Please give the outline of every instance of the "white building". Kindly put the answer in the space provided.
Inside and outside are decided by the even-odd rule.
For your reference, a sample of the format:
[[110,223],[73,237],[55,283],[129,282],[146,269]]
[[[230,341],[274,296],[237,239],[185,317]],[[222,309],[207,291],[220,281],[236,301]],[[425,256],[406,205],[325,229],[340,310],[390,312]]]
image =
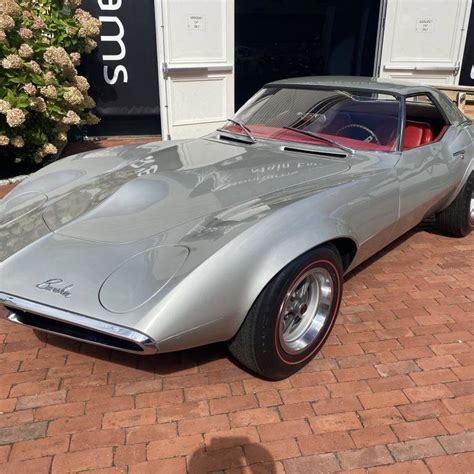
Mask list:
[[85,65],[86,73],[92,80],[106,132],[111,134],[121,126],[129,131],[135,125],[134,133],[161,132],[164,139],[198,136],[216,128],[265,82],[290,76],[338,74],[375,76],[437,84],[469,84],[474,56],[474,31],[468,32],[471,15],[471,0],[83,0],[84,7],[101,17],[104,25],[97,52]]

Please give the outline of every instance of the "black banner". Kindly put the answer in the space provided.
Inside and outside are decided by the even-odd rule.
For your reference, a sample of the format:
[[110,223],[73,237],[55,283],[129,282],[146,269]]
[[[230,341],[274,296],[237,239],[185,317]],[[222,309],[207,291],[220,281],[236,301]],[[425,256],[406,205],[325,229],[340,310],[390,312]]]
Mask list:
[[82,8],[102,20],[101,36],[97,38],[98,46],[91,55],[85,55],[81,70],[91,84],[91,96],[97,101],[97,112],[101,117],[126,116],[156,116],[160,114],[158,82],[154,0],[82,0]]
[[474,86],[474,4],[471,11],[468,30],[466,39],[466,43],[465,48],[462,65],[459,84],[467,86]]

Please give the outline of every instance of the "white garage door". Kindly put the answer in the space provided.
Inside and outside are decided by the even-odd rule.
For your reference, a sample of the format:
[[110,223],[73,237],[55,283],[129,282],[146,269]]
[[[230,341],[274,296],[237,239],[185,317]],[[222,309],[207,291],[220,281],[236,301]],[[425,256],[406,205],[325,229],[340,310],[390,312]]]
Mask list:
[[216,129],[229,117],[234,114],[234,0],[157,0],[157,29],[158,33],[160,102],[161,106],[162,134],[164,139],[176,139],[197,137]]
[[457,84],[459,80],[459,71],[462,60],[471,5],[471,0],[386,0],[386,12],[380,61],[379,73],[380,77],[408,80],[433,84]]

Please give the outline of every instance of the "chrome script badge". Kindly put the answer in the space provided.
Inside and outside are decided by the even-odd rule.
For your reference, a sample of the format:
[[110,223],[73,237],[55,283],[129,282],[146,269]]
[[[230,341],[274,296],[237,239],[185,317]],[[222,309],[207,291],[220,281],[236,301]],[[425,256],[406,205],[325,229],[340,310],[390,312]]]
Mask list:
[[70,290],[73,286],[72,284],[64,286],[57,286],[63,283],[63,279],[49,279],[42,283],[36,285],[37,289],[48,291],[55,294],[58,294],[66,298],[70,298],[71,294]]

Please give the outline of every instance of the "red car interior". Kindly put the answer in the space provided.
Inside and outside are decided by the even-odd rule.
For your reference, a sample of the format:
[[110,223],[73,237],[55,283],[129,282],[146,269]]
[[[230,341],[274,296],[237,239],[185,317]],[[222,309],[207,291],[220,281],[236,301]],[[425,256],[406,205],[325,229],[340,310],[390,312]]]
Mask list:
[[[354,149],[380,151],[395,151],[398,132],[398,118],[389,113],[378,104],[373,104],[372,108],[379,107],[375,110],[369,110],[368,105],[366,111],[359,111],[355,113],[351,110],[338,110],[327,112],[325,126],[317,125],[313,131],[309,122],[306,126],[303,121],[294,125],[318,134]],[[402,150],[408,150],[431,143],[440,139],[448,128],[445,123],[433,114],[433,109],[418,105],[414,107],[410,105],[411,118],[408,114],[405,126]],[[311,144],[318,143],[322,145],[332,146],[322,140],[280,127],[260,124],[247,124],[252,134],[258,137],[283,140],[300,143]],[[360,125],[366,127],[374,133],[380,143],[374,141],[366,141],[362,138],[356,138],[344,135],[352,135],[350,125]],[[237,125],[233,124],[226,127],[230,132],[242,134],[242,129]]]
[[[331,145],[322,140],[301,134],[291,130],[287,130],[283,128],[266,126],[266,125],[257,124],[253,125],[248,125],[248,127],[252,133],[257,137],[284,140],[300,143],[309,144],[314,144],[316,143],[327,146],[331,146]],[[342,144],[355,149],[386,151],[394,151],[394,143],[387,145],[372,143],[336,135],[323,133],[319,134],[323,136],[336,141]],[[231,125],[226,127],[226,129],[234,133],[242,134],[242,131],[240,127],[236,125]]]
[[403,144],[403,150],[406,150],[430,143],[433,141],[434,135],[430,124],[422,122],[407,121],[405,126]]

